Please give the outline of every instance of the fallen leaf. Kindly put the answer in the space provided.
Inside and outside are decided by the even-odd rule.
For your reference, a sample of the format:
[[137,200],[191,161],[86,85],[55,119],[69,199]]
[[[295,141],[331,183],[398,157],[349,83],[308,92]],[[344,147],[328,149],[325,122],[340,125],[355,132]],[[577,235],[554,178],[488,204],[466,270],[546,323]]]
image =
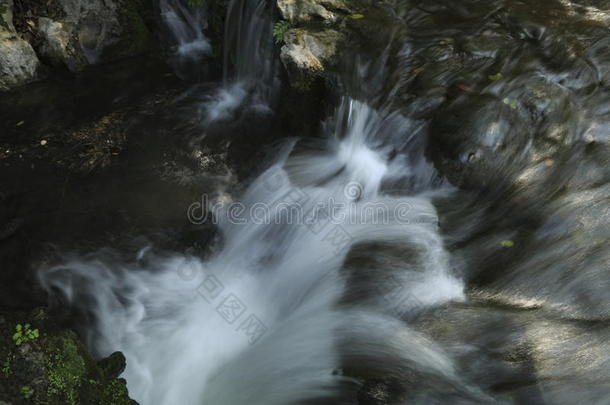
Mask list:
[[468,92],[473,92],[474,90],[470,87],[463,84],[459,84],[458,87],[462,90]]
[[514,246],[514,242],[510,240],[503,240],[501,243],[502,246],[508,248],[510,248]]
[[544,164],[549,167],[554,165],[554,160],[549,158],[544,161]]
[[496,73],[498,74],[490,75],[488,76],[489,80],[495,81],[499,80],[504,76],[500,73]]
[[19,121],[16,125],[17,127],[21,126],[25,124],[25,121]]

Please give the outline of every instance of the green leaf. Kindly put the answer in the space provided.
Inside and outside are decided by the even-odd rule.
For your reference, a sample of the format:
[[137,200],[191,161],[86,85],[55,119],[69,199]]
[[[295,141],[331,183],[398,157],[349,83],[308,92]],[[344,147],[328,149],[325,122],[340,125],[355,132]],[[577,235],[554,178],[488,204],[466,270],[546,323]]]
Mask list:
[[287,21],[285,21],[281,20],[283,21],[278,21],[275,25],[273,29],[273,35],[277,44],[280,44],[284,42],[284,38],[286,33],[291,27],[290,23]]
[[514,242],[510,240],[503,240],[501,243],[502,246],[508,248],[510,248],[514,246]]
[[488,76],[489,80],[495,81],[499,80],[503,78],[503,75],[500,73],[496,73],[498,74],[490,75]]
[[364,15],[362,14],[352,14],[348,16],[348,18],[353,19],[355,20],[364,18]]

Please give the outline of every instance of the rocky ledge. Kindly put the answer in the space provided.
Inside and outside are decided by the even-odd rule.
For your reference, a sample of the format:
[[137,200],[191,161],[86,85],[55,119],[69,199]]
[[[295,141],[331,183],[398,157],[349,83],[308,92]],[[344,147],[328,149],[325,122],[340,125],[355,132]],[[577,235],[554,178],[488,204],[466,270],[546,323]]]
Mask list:
[[102,405],[138,405],[129,398],[125,380],[117,378],[125,369],[125,357],[119,352],[97,362],[89,355],[74,333],[61,328],[54,324],[43,310],[38,309],[28,313],[0,313],[0,326],[9,333],[0,334],[0,405],[36,404],[53,405],[72,405],[79,404]]
[[144,0],[57,0],[44,1],[40,0],[26,1],[0,0],[0,91],[5,91],[42,78],[50,68],[65,68],[71,71],[79,71],[90,65],[111,61],[145,52],[151,47],[151,34],[147,24],[152,17],[151,3]]
[[281,54],[281,59],[288,72],[291,84],[298,89],[305,90],[309,88],[313,80],[322,77],[335,70],[341,59],[341,54],[349,37],[356,33],[354,29],[354,22],[364,20],[364,13],[368,11],[371,5],[363,1],[327,0],[277,0],[277,6],[283,19],[276,24],[274,34],[278,42],[282,43]]

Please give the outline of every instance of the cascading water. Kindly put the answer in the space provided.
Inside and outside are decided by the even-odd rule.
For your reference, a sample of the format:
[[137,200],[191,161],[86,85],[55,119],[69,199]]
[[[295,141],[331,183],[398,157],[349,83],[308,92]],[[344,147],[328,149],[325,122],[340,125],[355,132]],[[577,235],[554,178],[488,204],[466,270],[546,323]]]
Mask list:
[[[101,356],[120,349],[126,356],[128,365],[125,375],[132,396],[144,405],[195,404],[290,404],[347,398],[358,384],[338,371],[347,364],[366,362],[374,369],[410,370],[433,375],[463,388],[463,395],[480,395],[460,384],[450,360],[434,345],[399,321],[429,306],[463,298],[462,283],[452,275],[429,198],[416,192],[412,178],[431,179],[434,173],[412,173],[425,165],[412,166],[391,142],[397,131],[408,138],[411,123],[398,115],[375,111],[365,104],[346,99],[326,127],[328,138],[315,148],[291,143],[277,162],[252,183],[240,203],[213,208],[224,241],[222,249],[206,260],[180,255],[160,257],[144,250],[133,263],[122,263],[103,255],[73,260],[42,273],[43,284],[51,291],[61,291],[74,306],[85,305],[85,310],[93,314],[95,325],[88,332],[90,344]],[[374,245],[396,247],[413,252],[410,261],[401,260],[387,248],[373,253],[383,259],[376,265],[366,266],[356,260],[357,271],[342,264],[360,248]],[[371,301],[353,302],[345,298],[363,288],[378,288],[386,283],[388,288]],[[351,277],[377,273],[374,286],[351,281]],[[406,186],[384,191],[384,181]]]
[[[200,115],[205,125],[233,117],[241,107],[258,114],[270,113],[279,88],[276,50],[272,34],[273,28],[271,5],[267,0],[231,0],[228,5],[225,26],[223,69],[223,84],[211,94],[206,88],[197,96],[201,101]],[[198,73],[203,57],[210,55],[212,51],[209,41],[204,34],[207,24],[205,6],[188,6],[177,0],[160,0],[161,15],[174,40],[175,46],[174,64],[177,71],[184,76],[189,69],[194,70]]]
[[[2,324],[7,332],[1,342],[0,402],[25,403],[26,385],[34,390],[34,403],[48,393],[57,401],[85,401],[105,383],[114,385],[119,367],[104,371],[100,386],[81,373],[64,377],[80,385],[79,391],[54,392],[50,375],[30,374],[38,360],[44,372],[56,356],[57,317],[78,331],[92,353],[101,358],[119,350],[128,358],[124,374],[131,396],[143,405],[340,404],[607,404],[610,390],[610,301],[606,297],[610,282],[610,186],[608,13],[603,1],[490,1],[396,0],[375,2],[378,8],[334,7],[335,1],[317,0],[335,20],[293,22],[300,29],[285,36],[284,62],[297,61],[287,51],[305,36],[326,42],[328,29],[345,36],[321,77],[328,79],[323,101],[317,85],[300,100],[296,91],[287,91],[275,102],[277,45],[272,46],[269,7],[298,2],[228,1],[209,3],[210,9],[187,6],[203,2],[162,0],[161,7],[178,76],[192,80],[189,90],[173,97],[185,88],[157,60],[151,65],[138,58],[82,74],[90,78],[37,84],[1,97],[4,136],[0,147],[2,272]],[[205,14],[228,3],[224,79],[209,84]],[[39,270],[41,261],[48,264],[38,273],[56,311],[13,312],[12,307],[37,305],[45,298],[30,284],[28,265]],[[20,346],[10,338],[26,321],[41,334]],[[91,246],[108,247],[86,255],[55,255],[68,249],[95,251]],[[78,143],[81,155],[60,145]],[[145,249],[136,234],[153,241]],[[79,350],[96,375],[100,370]],[[322,111],[328,115],[316,134]],[[272,158],[259,159],[263,148]]]
[[186,64],[191,64],[195,65],[201,63],[204,57],[209,56],[212,50],[209,40],[205,37],[204,32],[207,26],[207,18],[203,7],[194,5],[190,6],[179,0],[160,0],[160,9],[161,17],[171,36],[174,63],[177,73],[184,69]]
[[259,107],[268,107],[277,88],[277,58],[273,58],[276,52],[272,35],[273,25],[269,3],[264,0],[231,0],[228,8],[225,32],[224,55],[224,79],[225,85],[236,82],[250,88],[254,95],[254,102],[259,104]]
[[205,120],[208,124],[217,121],[229,118],[242,106],[257,113],[268,113],[272,111],[272,107],[279,85],[275,48],[272,34],[273,24],[271,17],[270,3],[265,0],[231,0],[228,6],[225,27],[223,75],[223,86],[205,102]]

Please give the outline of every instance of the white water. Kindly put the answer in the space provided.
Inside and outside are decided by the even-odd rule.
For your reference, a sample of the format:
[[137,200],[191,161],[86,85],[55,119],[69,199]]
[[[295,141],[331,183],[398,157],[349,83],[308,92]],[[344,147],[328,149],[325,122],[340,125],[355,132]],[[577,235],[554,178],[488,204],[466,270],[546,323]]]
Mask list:
[[273,23],[267,0],[231,0],[228,6],[225,29],[223,75],[223,85],[204,103],[205,111],[205,121],[208,125],[213,122],[233,118],[240,107],[257,113],[266,114],[271,113],[278,86],[275,51],[272,33]]
[[[207,125],[216,122],[234,119],[240,111],[252,111],[258,114],[268,114],[272,112],[272,106],[278,89],[277,64],[274,54],[275,46],[272,34],[273,26],[272,13],[266,0],[230,0],[228,5],[225,26],[223,74],[223,83],[211,94],[203,94],[199,109],[202,122]],[[161,0],[160,5],[162,18],[172,37],[174,58],[172,60],[178,74],[182,77],[189,69],[196,71],[203,58],[212,54],[212,47],[205,34],[207,26],[205,7],[189,7],[181,0]]]
[[191,7],[187,6],[185,1],[181,0],[160,0],[159,4],[160,8],[161,17],[168,30],[171,43],[172,56],[171,61],[175,68],[177,75],[184,76],[184,70],[190,65],[197,65],[202,62],[204,58],[212,55],[212,48],[210,42],[203,32],[207,27],[207,17],[203,7]]
[[[435,209],[428,198],[405,189],[391,196],[383,193],[383,179],[407,177],[423,166],[411,167],[400,154],[389,161],[386,151],[392,147],[383,140],[392,138],[397,130],[408,136],[409,122],[396,116],[376,112],[364,104],[346,99],[326,128],[330,137],[313,151],[289,145],[282,158],[252,183],[241,200],[246,208],[265,207],[269,217],[243,215],[230,221],[220,211],[223,248],[207,261],[183,255],[159,256],[146,249],[130,264],[100,253],[75,259],[41,273],[41,278],[48,291],[61,291],[71,303],[93,315],[96,324],[88,331],[89,345],[101,356],[119,350],[127,357],[126,377],[131,396],[143,405],[208,404],[294,404],[309,400],[339,398],[350,382],[336,372],[347,361],[368,362],[373,367],[386,367],[394,373],[416,370],[458,383],[451,361],[434,344],[409,329],[399,318],[432,305],[463,298],[462,283],[451,274],[446,253],[435,222],[413,220],[436,217]],[[376,275],[379,286],[391,277],[400,283],[399,292],[381,293],[371,301],[338,305],[350,288],[344,260],[351,248],[371,242],[400,244],[417,252],[416,266],[387,257],[386,266],[360,269]],[[314,207],[331,201],[341,206],[324,227],[325,215],[316,216],[321,221],[307,221]],[[276,214],[287,207],[302,207],[294,216]],[[363,215],[373,202],[383,215]],[[224,311],[228,302],[238,303],[236,313]],[[419,178],[430,178],[430,173],[418,173]]]

